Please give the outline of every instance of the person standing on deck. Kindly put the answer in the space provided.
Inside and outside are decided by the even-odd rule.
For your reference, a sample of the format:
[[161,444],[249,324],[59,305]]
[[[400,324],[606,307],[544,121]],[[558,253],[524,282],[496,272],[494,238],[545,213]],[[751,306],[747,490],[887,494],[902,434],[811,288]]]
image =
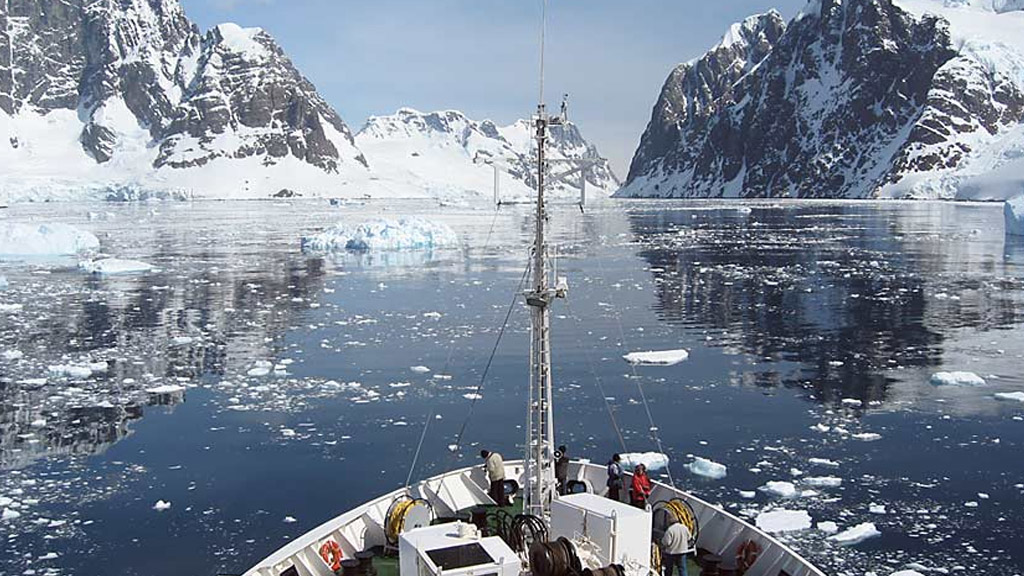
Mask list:
[[558,495],[565,495],[567,491],[567,482],[569,459],[566,446],[563,445],[558,447],[556,454],[555,469],[555,474],[558,486]]
[[660,542],[662,549],[664,576],[673,576],[673,569],[677,570],[679,576],[688,576],[687,556],[689,552],[690,530],[682,523],[676,520],[666,531]]
[[638,464],[634,470],[631,490],[630,494],[632,506],[642,509],[646,508],[648,499],[652,491],[652,486],[649,478],[646,472],[646,467],[642,464]]
[[623,471],[620,462],[622,457],[618,454],[614,454],[612,458],[608,463],[607,470],[608,477],[607,482],[608,493],[607,495],[611,500],[621,501],[620,492],[624,486],[623,475]]
[[503,459],[499,453],[482,450],[480,454],[485,461],[485,467],[488,479],[490,483],[489,488],[489,495],[495,502],[499,506],[508,506],[504,488],[505,474]]

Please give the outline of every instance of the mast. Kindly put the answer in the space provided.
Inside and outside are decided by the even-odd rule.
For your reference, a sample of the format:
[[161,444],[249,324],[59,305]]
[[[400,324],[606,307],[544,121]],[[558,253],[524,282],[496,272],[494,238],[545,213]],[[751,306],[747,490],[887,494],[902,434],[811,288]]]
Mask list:
[[550,502],[554,496],[556,483],[554,472],[554,436],[550,334],[550,304],[556,292],[549,287],[547,268],[547,246],[545,238],[546,211],[545,198],[545,151],[548,127],[551,122],[541,102],[534,120],[537,145],[537,194],[535,236],[533,251],[533,274],[531,290],[527,292],[526,299],[531,311],[531,368],[528,422],[526,486],[524,512],[538,516],[547,516],[550,511]]
[[533,276],[531,289],[525,293],[527,303],[531,310],[531,365],[526,452],[526,479],[524,512],[541,517],[549,517],[551,502],[556,492],[556,482],[554,472],[554,435],[550,331],[550,305],[555,297],[564,297],[566,289],[560,281],[557,288],[550,287],[547,269],[547,246],[545,236],[546,218],[545,190],[547,165],[546,152],[549,126],[562,124],[561,118],[553,118],[547,114],[544,102],[544,48],[546,21],[546,0],[543,4],[540,64],[540,98],[534,120],[535,137],[537,148],[537,192],[535,222],[535,235],[532,259]]

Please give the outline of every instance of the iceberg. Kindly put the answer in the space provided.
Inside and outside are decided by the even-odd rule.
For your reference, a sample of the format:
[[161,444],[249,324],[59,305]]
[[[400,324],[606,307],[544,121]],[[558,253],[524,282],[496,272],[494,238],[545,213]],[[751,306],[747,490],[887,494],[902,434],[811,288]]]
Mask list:
[[70,256],[86,251],[98,249],[100,244],[98,238],[91,233],[69,225],[56,223],[39,224],[0,223],[0,257],[8,256],[23,257]]
[[1019,391],[1017,392],[997,393],[994,395],[997,400],[1006,401],[1013,401],[1020,402],[1024,403],[1024,391]]
[[680,350],[653,351],[641,352],[632,352],[623,356],[626,361],[634,365],[669,366],[675,365],[688,359],[689,354],[687,350],[680,349]]
[[837,543],[843,546],[851,546],[881,535],[873,523],[866,522],[829,537],[828,539]]
[[667,467],[669,462],[668,456],[662,453],[654,452],[647,452],[645,453],[625,453],[621,454],[622,463],[624,467],[631,469],[635,468],[638,464],[644,464],[648,471],[653,471],[663,469]]
[[147,273],[155,270],[154,266],[147,263],[135,260],[110,259],[103,259],[83,261],[79,263],[79,268],[88,273],[100,275],[117,275]]
[[301,241],[303,252],[365,251],[387,251],[455,248],[460,245],[459,236],[446,224],[434,222],[419,218],[407,218],[398,220],[380,219],[368,221],[355,226],[338,225],[312,236],[303,237]]
[[932,375],[930,381],[933,385],[940,386],[944,385],[951,386],[982,386],[986,384],[985,380],[973,372],[959,371],[955,372],[939,372]]
[[779,509],[768,512],[763,512],[756,517],[755,523],[758,528],[766,532],[774,534],[786,532],[802,531],[811,528],[812,524],[812,520],[808,512],[804,510],[797,511],[784,509]]
[[727,473],[727,467],[711,460],[699,457],[695,457],[694,461],[685,466],[693,474],[713,479],[721,479],[726,477]]
[[1020,237],[1024,235],[1024,195],[1021,195],[1006,201],[1004,205],[1005,229],[1007,235]]
[[1,275],[0,276],[0,290],[4,290],[4,289],[8,288],[8,282],[7,278]]

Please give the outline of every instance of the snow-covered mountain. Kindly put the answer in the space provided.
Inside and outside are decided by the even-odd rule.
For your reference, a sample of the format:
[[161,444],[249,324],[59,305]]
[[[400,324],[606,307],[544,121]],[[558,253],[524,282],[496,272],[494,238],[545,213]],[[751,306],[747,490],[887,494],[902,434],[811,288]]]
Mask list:
[[665,83],[619,196],[706,197],[934,197],[1002,198],[1024,189],[1024,0],[814,0],[788,24],[775,12],[754,16],[731,27],[720,43],[701,57],[677,67]]
[[[522,198],[529,195],[536,184],[535,159],[530,121],[521,120],[507,126],[498,126],[490,120],[477,121],[467,118],[463,113],[453,110],[425,113],[404,107],[394,115],[371,117],[355,137],[356,144],[365,154],[376,175],[386,182],[430,191],[431,195],[442,196],[453,193],[473,192],[490,195],[493,189],[493,169],[489,163],[502,164],[502,199]],[[585,141],[575,123],[552,128],[549,157],[552,161],[552,173],[561,174],[570,168],[559,164],[559,160],[574,159],[591,159],[596,162],[587,174],[587,182],[595,194],[607,196],[619,188],[619,183],[605,158],[601,157],[595,146]],[[555,193],[578,195],[578,189],[556,183],[553,187]]]
[[187,18],[177,0],[11,0],[0,3],[0,165],[0,197],[14,200],[109,195],[133,196],[143,191],[186,195],[194,193],[216,196],[264,196],[286,188],[325,192],[338,186],[341,174],[366,173],[367,165],[344,122],[264,31],[224,24],[203,35]]

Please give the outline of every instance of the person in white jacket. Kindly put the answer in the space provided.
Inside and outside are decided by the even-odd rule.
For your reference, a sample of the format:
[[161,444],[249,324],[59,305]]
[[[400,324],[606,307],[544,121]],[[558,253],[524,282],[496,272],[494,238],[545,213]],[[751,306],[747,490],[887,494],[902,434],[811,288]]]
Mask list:
[[672,576],[674,567],[678,572],[679,576],[688,576],[687,563],[687,555],[690,551],[690,541],[691,535],[689,529],[683,524],[677,520],[667,528],[661,540],[664,576]]
[[505,506],[509,505],[504,491],[505,473],[503,459],[499,453],[482,450],[480,454],[485,461],[485,467],[488,479],[490,483],[489,488],[489,496],[500,506]]

